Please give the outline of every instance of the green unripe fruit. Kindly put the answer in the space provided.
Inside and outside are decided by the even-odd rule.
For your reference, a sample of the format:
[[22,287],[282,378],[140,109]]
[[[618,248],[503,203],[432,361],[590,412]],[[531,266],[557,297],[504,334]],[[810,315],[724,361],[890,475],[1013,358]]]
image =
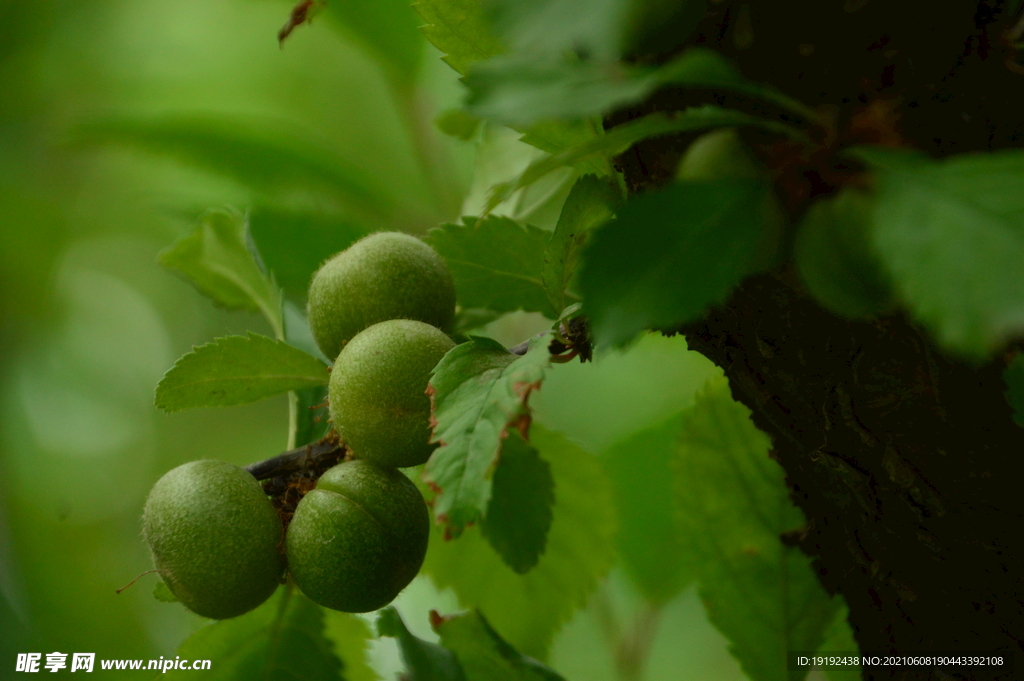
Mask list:
[[412,482],[397,470],[380,467],[366,461],[354,460],[334,466],[320,478],[317,487],[300,500],[288,529],[286,544],[291,576],[304,594],[320,605],[345,612],[366,612],[378,609],[390,603],[418,572],[425,557],[429,532],[428,511],[421,495]]
[[144,536],[151,550],[155,566],[170,589],[183,605],[202,616],[218,619],[239,616],[264,602],[278,586],[284,568],[279,546],[282,536],[282,523],[258,482],[247,472],[226,462],[203,460],[184,464],[166,473],[153,487],[146,502],[142,520]]
[[359,332],[376,323],[392,319],[413,319],[447,330],[454,319],[455,293],[453,279],[444,260],[429,246],[415,237],[397,232],[382,232],[367,236],[327,261],[313,277],[308,296],[308,315],[310,327],[317,344],[329,360],[336,358],[344,345]]
[[780,256],[779,249],[786,220],[786,213],[774,192],[770,190],[771,176],[767,169],[751,153],[735,129],[725,128],[703,134],[692,142],[680,161],[676,176],[679,181],[717,181],[740,180],[757,181],[763,183],[765,192],[758,208],[763,224],[763,229],[752,266],[756,270],[770,269]]
[[427,460],[435,445],[430,445],[430,401],[426,393],[431,371],[454,344],[450,338],[433,326],[413,320],[390,320],[369,327],[352,338],[339,355],[331,372],[329,388],[330,415],[336,429],[357,458],[365,459],[382,466],[403,467],[419,465]]
[[681,160],[677,172],[677,178],[684,180],[709,180],[746,178],[751,179],[768,179],[768,174],[765,168],[761,166],[744,144],[736,130],[731,128],[724,128],[704,134],[691,143]]

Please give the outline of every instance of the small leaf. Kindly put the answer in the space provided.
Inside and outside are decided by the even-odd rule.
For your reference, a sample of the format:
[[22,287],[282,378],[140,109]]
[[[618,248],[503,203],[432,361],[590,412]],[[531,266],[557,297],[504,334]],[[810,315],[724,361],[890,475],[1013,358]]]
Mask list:
[[681,132],[691,132],[722,127],[757,127],[791,137],[802,138],[802,134],[787,125],[714,106],[707,105],[669,114],[657,112],[615,127],[603,135],[589,139],[560,153],[535,161],[522,172],[516,180],[499,184],[493,188],[486,207],[488,212],[507,199],[516,191],[530,185],[554,171],[565,166],[580,167],[582,163],[595,159],[607,159],[624,151],[640,140]]
[[427,24],[420,28],[427,40],[444,54],[443,60],[459,73],[465,75],[470,65],[475,62],[486,59],[501,53],[503,48],[493,32],[479,0],[419,0],[411,5]]
[[642,100],[660,85],[655,70],[630,66],[618,61],[565,61],[559,57],[540,57],[526,52],[499,56],[476,65],[464,79],[469,92],[466,102],[467,111],[481,118],[510,126],[529,126],[544,120],[573,120],[602,115],[622,106]]
[[1024,354],[1018,354],[1002,374],[1007,387],[1006,396],[1013,411],[1013,421],[1024,428]]
[[466,107],[474,115],[505,124],[528,125],[547,119],[577,119],[603,115],[617,108],[642,100],[662,86],[673,85],[691,89],[733,92],[771,103],[806,120],[817,121],[819,116],[810,108],[770,87],[749,82],[720,54],[705,48],[691,48],[670,62],[656,69],[633,66],[614,59],[579,59],[568,61],[556,55],[525,51],[495,57],[474,67],[464,80],[470,92]]
[[984,358],[1008,341],[1024,333],[1024,151],[1011,150],[994,153],[957,156],[942,162],[911,161],[879,171],[875,218],[874,245],[903,299],[914,315],[930,329],[943,347],[972,358]]
[[196,348],[180,358],[161,380],[156,391],[156,406],[169,412],[198,407],[229,406],[253,402],[279,393],[324,385],[328,379],[328,368],[323,362],[288,344],[251,332],[246,336],[227,336]]
[[[523,134],[520,141],[552,154],[558,154],[604,136],[605,132],[600,120],[594,119],[577,121],[542,121],[520,130]],[[614,170],[609,159],[600,155],[576,161],[573,166],[582,173],[593,174],[602,177],[613,175]]]
[[554,310],[562,310],[567,306],[566,296],[576,268],[580,253],[590,231],[610,219],[621,202],[620,194],[615,186],[591,175],[579,178],[566,199],[554,231],[551,236],[544,254],[544,267],[542,277],[549,301]]
[[811,293],[820,304],[838,314],[850,317],[859,318],[882,314],[893,308],[890,284],[870,243],[873,224],[873,203],[869,197],[855,190],[846,189],[834,197],[819,200],[808,209],[800,226],[794,245],[794,260],[801,277]]
[[722,300],[741,279],[752,272],[766,223],[764,212],[766,186],[758,181],[735,180],[727,181],[675,183],[662,190],[633,198],[619,211],[617,219],[594,232],[586,249],[579,283],[597,343],[621,346],[643,329],[675,327],[700,315],[709,306]]
[[156,600],[167,603],[171,603],[178,602],[178,598],[173,593],[167,585],[162,579],[158,579],[154,586],[153,595]]
[[842,601],[829,597],[820,584],[807,554],[782,543],[780,534],[799,528],[804,522],[803,514],[790,500],[782,468],[768,456],[770,440],[751,423],[749,410],[731,398],[728,382],[720,377],[709,380],[693,405],[683,413],[679,448],[674,462],[678,516],[683,536],[690,545],[708,618],[730,641],[730,650],[752,681],[786,681],[786,651],[817,651]]
[[[234,681],[238,679],[300,679],[304,681],[342,681],[342,664],[334,654],[331,643],[324,635],[323,611],[299,592],[285,586],[260,607],[242,616],[213,623],[200,629],[182,643],[177,653],[184,659],[208,659],[214,661],[210,670],[204,672],[203,677],[217,681]],[[169,670],[167,678],[195,678],[191,670]]]
[[465,673],[466,681],[565,681],[562,677],[536,660],[521,654],[498,635],[479,611],[473,611],[468,613],[435,619],[434,629],[439,634],[442,646],[455,653]]
[[425,478],[438,493],[434,503],[435,518],[445,523],[451,536],[458,536],[467,524],[475,522],[482,517],[491,498],[493,470],[510,427],[524,434],[529,427],[530,416],[527,401],[530,393],[539,387],[549,363],[548,334],[531,340],[529,351],[523,356],[516,357],[494,340],[477,337],[450,350],[433,371],[428,392],[432,397],[433,441],[441,444],[426,463]]
[[249,226],[252,239],[263,263],[272,275],[277,284],[289,298],[304,304],[312,276],[324,261],[369,233],[367,225],[326,213],[302,212],[267,206],[257,206],[249,212]]
[[509,312],[521,309],[551,314],[551,309],[546,296],[542,279],[544,252],[550,233],[529,225],[522,225],[509,218],[489,215],[477,224],[476,218],[466,217],[463,225],[446,224],[429,232],[426,241],[445,258],[455,281],[458,300],[461,306],[467,308],[484,308],[499,312]]
[[[828,654],[859,655],[859,647],[854,637],[848,620],[849,612],[845,603],[837,611],[832,622],[826,630],[819,650],[820,654]],[[824,670],[825,675],[829,681],[858,681],[862,680],[861,667],[859,665],[846,667],[831,667]]]
[[423,570],[440,589],[452,588],[463,606],[479,608],[502,637],[524,653],[543,660],[555,634],[587,600],[612,565],[615,555],[615,525],[614,504],[608,478],[599,460],[558,434],[548,431],[539,424],[531,426],[531,443],[550,466],[556,492],[556,500],[546,550],[535,567],[526,574],[517,574],[504,562],[475,528],[470,528],[456,541],[444,541],[441,529],[434,525]]
[[680,416],[676,415],[666,421],[636,433],[611,447],[605,457],[605,466],[613,486],[619,521],[618,545],[619,555],[626,572],[645,598],[655,606],[664,605],[695,579],[695,569],[675,513],[675,493],[671,466],[677,450],[677,441],[682,425]]
[[370,667],[367,654],[372,635],[369,625],[357,615],[324,609],[324,634],[333,644],[335,653],[343,664],[345,681],[380,681],[378,674]]
[[467,681],[463,671],[455,655],[441,646],[418,638],[409,631],[395,608],[389,606],[379,611],[376,627],[379,635],[397,638],[402,658],[407,670],[408,681]]
[[517,431],[512,430],[502,445],[502,452],[493,477],[491,498],[480,530],[495,550],[516,573],[524,574],[534,567],[544,552],[552,520],[552,507],[555,502],[554,482],[549,464],[539,457],[537,450],[524,441]]
[[706,48],[693,47],[659,69],[658,79],[661,83],[678,85],[688,88],[696,88],[732,92],[773,104],[781,109],[788,111],[807,121],[820,121],[819,116],[813,109],[765,84],[755,83],[744,78],[737,68],[719,53]]
[[623,25],[626,21],[627,3],[617,0],[485,0],[496,34],[516,52],[546,55],[561,55],[571,51],[605,59],[618,58]]
[[279,337],[283,332],[281,292],[268,280],[249,247],[249,233],[245,216],[235,210],[211,210],[203,215],[195,231],[180,239],[159,254],[159,263],[181,274],[201,292],[228,309],[240,309],[262,312]]

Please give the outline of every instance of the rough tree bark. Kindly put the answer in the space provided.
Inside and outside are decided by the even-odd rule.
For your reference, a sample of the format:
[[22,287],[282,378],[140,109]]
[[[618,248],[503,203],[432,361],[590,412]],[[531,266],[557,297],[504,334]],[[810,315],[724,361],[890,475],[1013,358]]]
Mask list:
[[[751,408],[756,425],[769,434],[794,500],[807,515],[807,527],[786,538],[814,557],[823,585],[844,594],[850,608],[850,622],[862,650],[899,652],[1012,651],[1024,676],[1024,553],[1020,536],[1024,533],[1024,431],[1012,422],[1001,376],[1007,357],[975,367],[944,356],[902,313],[870,322],[847,321],[824,310],[809,299],[787,264],[749,279],[722,305],[680,330],[691,346],[724,368],[736,398]],[[1016,22],[1004,0],[941,4],[920,1],[840,0],[728,0],[716,3],[689,43],[712,46],[734,59],[746,77],[771,84],[817,108],[831,123],[811,149],[752,136],[748,138],[773,173],[776,189],[795,221],[809,202],[863,176],[835,153],[857,142],[916,147],[936,157],[1024,145],[1024,77],[1007,38]],[[618,158],[631,191],[643,191],[667,181],[690,137],[643,142]],[[638,108],[609,116],[607,126],[649,111],[695,103],[694,96],[664,92]],[[928,669],[895,672],[864,669],[864,678],[949,679]],[[973,669],[962,679],[1017,678],[1014,673]]]
[[[850,608],[850,623],[862,650],[907,653],[1017,651],[1024,638],[1021,533],[1024,504],[1021,483],[1024,430],[1014,424],[1002,392],[1001,361],[976,369],[942,357],[917,328],[898,316],[867,323],[843,320],[819,308],[783,277],[766,275],[748,280],[726,304],[683,330],[691,347],[724,367],[736,398],[751,408],[755,424],[773,438],[773,455],[785,469],[793,499],[806,513],[808,525],[789,539],[815,558],[821,581],[831,592],[842,591]],[[931,673],[921,669],[896,678],[932,679]],[[1016,678],[980,672],[964,678]],[[884,671],[864,678],[887,678]]]

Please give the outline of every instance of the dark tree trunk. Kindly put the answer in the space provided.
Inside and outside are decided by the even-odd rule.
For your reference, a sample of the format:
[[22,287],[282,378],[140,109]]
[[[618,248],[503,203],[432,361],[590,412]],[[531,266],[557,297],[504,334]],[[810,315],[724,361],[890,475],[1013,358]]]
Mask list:
[[[974,367],[946,357],[902,314],[866,323],[839,318],[810,301],[788,267],[747,280],[726,303],[682,330],[691,346],[724,368],[736,398],[751,408],[755,424],[771,436],[794,499],[807,515],[808,526],[792,540],[814,557],[824,586],[844,594],[850,609],[850,622],[862,650],[901,652],[1008,652],[1017,654],[1018,672],[967,670],[962,678],[1024,678],[1024,522],[1024,429],[1013,424],[1001,376],[1005,360]],[[812,199],[829,194],[860,174],[836,153],[852,144],[910,145],[936,156],[1024,145],[1024,74],[1010,42],[1016,20],[1004,0],[953,3],[865,0],[726,0],[715,3],[689,43],[714,47],[734,59],[746,77],[770,84],[818,109],[829,122],[812,149],[752,136],[748,138],[773,173],[776,189],[795,222]],[[642,142],[618,159],[631,191],[644,191],[668,180],[689,137]],[[695,102],[700,96],[665,91],[635,110],[620,111],[606,120],[609,126],[654,109],[678,108]],[[894,672],[865,669],[865,678],[948,679],[928,669]]]
[[[1024,430],[1014,424],[1003,394],[1002,361],[975,369],[946,359],[902,316],[869,323],[844,320],[824,311],[779,277],[764,275],[748,280],[724,305],[683,330],[690,345],[724,368],[736,398],[752,410],[755,424],[773,438],[774,456],[785,469],[793,499],[805,512],[809,525],[794,540],[815,559],[821,580],[830,591],[843,593],[850,608],[850,622],[862,650],[906,653],[1019,652],[1024,638],[1024,553],[1021,549],[1024,503],[1021,482],[1024,471]],[[931,671],[919,670],[896,678],[932,679]],[[981,672],[964,678],[1020,678],[1012,675]],[[888,673],[875,671],[864,678],[888,678]]]

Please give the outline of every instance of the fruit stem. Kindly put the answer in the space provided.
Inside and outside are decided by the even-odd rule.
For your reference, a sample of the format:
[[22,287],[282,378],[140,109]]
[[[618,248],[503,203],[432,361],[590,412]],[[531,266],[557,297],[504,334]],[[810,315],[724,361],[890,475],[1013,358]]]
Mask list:
[[115,591],[116,595],[121,593],[136,583],[140,579],[144,576],[152,573],[159,572],[157,568],[143,572],[138,575],[126,585],[120,588]]
[[289,451],[295,449],[298,430],[299,410],[299,400],[296,391],[288,391],[289,418],[289,422],[287,442],[287,447]]

